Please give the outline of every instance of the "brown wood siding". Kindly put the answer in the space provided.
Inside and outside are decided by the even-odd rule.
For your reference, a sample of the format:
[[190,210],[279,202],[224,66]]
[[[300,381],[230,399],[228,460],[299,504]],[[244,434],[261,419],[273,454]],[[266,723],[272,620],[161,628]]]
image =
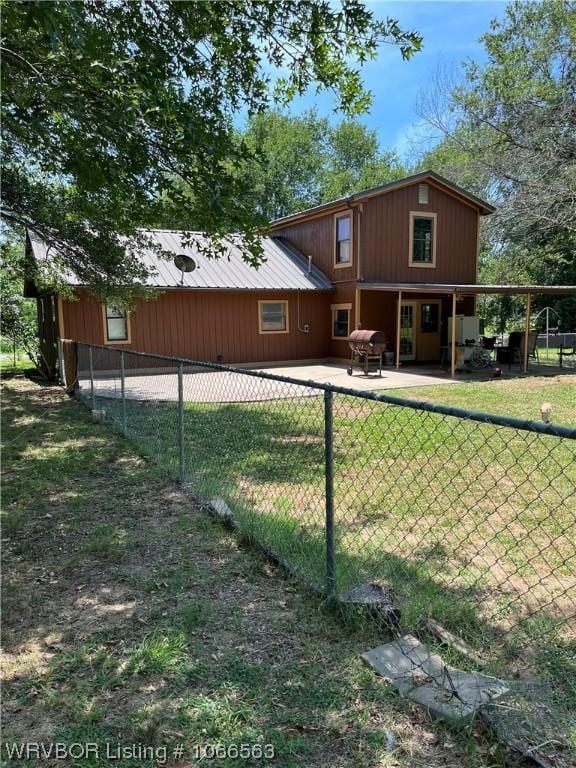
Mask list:
[[[274,230],[273,235],[284,238],[300,251],[307,258],[310,254],[313,258],[313,262],[332,282],[351,280],[356,280],[357,230],[358,213],[350,209],[353,216],[352,227],[352,262],[349,266],[336,268],[334,264],[335,252],[335,214],[331,213],[290,227]],[[340,216],[348,210],[345,209],[338,212]]]
[[[364,201],[361,219],[361,277],[366,281],[401,282],[471,283],[476,282],[478,211],[436,187],[429,185],[429,203],[424,205],[418,203],[418,183],[381,196],[371,198]],[[409,266],[410,211],[437,214],[436,251],[436,264],[434,268]]]
[[[305,255],[312,255],[314,263],[334,282],[355,279],[359,268],[359,277],[366,281],[399,282],[475,283],[477,278],[477,259],[479,211],[471,205],[432,184],[428,184],[429,202],[423,205],[418,202],[419,184],[415,184],[366,199],[361,203],[361,211],[353,210],[353,262],[350,268],[334,269],[334,212],[282,228],[274,229],[274,235],[285,238]],[[436,264],[434,268],[409,266],[410,211],[436,214]],[[358,243],[360,237],[360,265],[358,265]]]
[[[334,293],[300,293],[300,327],[309,324],[309,334],[298,330],[298,295],[293,292],[242,292],[166,291],[155,300],[139,302],[130,317],[131,331],[131,343],[117,346],[122,349],[185,357],[193,359],[232,363],[316,359],[322,359],[330,356],[330,304],[336,302]],[[85,291],[78,290],[79,301],[63,301],[63,311],[66,336],[71,339],[97,344],[104,344],[104,330],[102,305],[92,300]],[[289,313],[289,334],[259,334],[258,300],[288,301]]]
[[[355,299],[356,287],[355,282],[349,282],[336,285],[336,291],[331,296],[329,305],[336,304],[351,304],[350,319],[349,327],[350,331],[354,330],[357,326],[357,320],[355,312]],[[329,357],[337,359],[348,359],[350,352],[347,339],[332,339],[332,313],[329,306],[325,325],[327,338],[330,344],[329,351]]]
[[391,292],[369,291],[362,291],[360,300],[361,302],[361,320],[362,328],[372,330],[379,330],[385,333],[387,341],[387,347],[390,351],[394,349],[396,333],[396,320],[397,294]]

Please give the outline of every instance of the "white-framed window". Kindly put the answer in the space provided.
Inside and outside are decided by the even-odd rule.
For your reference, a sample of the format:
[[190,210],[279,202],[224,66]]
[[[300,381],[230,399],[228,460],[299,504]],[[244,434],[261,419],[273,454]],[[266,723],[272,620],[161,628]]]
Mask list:
[[346,339],[350,334],[350,320],[352,304],[337,304],[331,305],[332,325],[332,339]]
[[422,183],[418,185],[418,204],[428,204],[429,200],[429,188],[428,184]]
[[111,305],[103,305],[104,332],[104,342],[116,344],[121,343],[130,343],[130,322],[129,313]]
[[413,267],[422,267],[426,268],[435,267],[436,263],[436,213],[414,212],[410,212],[409,260],[409,265]]
[[274,333],[276,334],[289,332],[289,324],[288,301],[258,301],[259,325],[259,332],[262,334]]
[[335,267],[346,267],[352,265],[352,214],[350,212],[343,214],[337,214],[335,217],[334,236],[335,240],[334,263]]

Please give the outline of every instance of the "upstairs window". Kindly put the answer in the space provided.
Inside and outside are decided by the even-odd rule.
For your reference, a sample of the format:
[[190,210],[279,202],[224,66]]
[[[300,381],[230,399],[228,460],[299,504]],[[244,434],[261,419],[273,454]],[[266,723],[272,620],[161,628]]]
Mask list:
[[259,329],[260,333],[289,333],[288,318],[288,301],[275,302],[259,301]]
[[351,242],[351,214],[336,216],[335,223],[335,266],[347,266],[351,264],[352,257]]
[[436,214],[422,214],[418,212],[411,212],[410,217],[410,266],[423,267],[434,267],[436,260]]
[[110,305],[106,305],[104,309],[105,319],[105,343],[129,342],[129,321],[127,312]]

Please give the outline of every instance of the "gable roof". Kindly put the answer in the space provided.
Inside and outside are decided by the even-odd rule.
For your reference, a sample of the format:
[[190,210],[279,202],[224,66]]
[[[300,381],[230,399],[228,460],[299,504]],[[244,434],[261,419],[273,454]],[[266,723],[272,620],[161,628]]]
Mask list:
[[493,206],[455,184],[446,178],[432,171],[425,171],[404,178],[378,185],[326,203],[274,220],[269,226],[273,229],[279,228],[322,212],[327,212],[375,196],[388,193],[413,184],[429,181],[437,186],[445,188],[463,199],[477,208],[481,215],[487,215],[492,213],[497,209]]
[[[196,243],[183,247],[181,243],[182,232],[174,230],[145,230],[146,234],[165,251],[178,255],[182,254],[193,258],[196,263],[196,270],[183,274],[175,265],[173,260],[162,258],[151,248],[141,249],[138,253],[140,260],[152,272],[143,285],[163,289],[275,290],[325,291],[334,289],[332,284],[324,274],[313,265],[309,271],[308,260],[293,247],[281,238],[269,237],[262,238],[264,262],[257,268],[246,263],[242,258],[240,250],[231,239],[224,239],[229,256],[217,259],[208,257],[201,249],[210,246],[210,238],[201,232],[186,232],[186,236],[193,236]],[[33,256],[40,263],[50,258],[46,244],[37,234],[29,230],[28,234]],[[68,275],[64,281],[75,286],[82,285],[75,275]]]

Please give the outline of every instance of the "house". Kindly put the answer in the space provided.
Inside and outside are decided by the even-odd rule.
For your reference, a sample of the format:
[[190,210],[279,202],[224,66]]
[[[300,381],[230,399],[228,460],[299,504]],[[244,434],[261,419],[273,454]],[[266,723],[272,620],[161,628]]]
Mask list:
[[[49,291],[37,296],[40,337],[45,357],[55,366],[58,337],[92,343],[201,360],[254,365],[298,361],[345,360],[349,355],[347,336],[358,327],[384,330],[391,348],[400,351],[399,360],[423,362],[439,361],[456,300],[454,291],[442,290],[442,286],[473,286],[477,283],[480,218],[493,212],[493,207],[433,172],[424,172],[288,216],[270,223],[270,236],[263,239],[265,262],[258,270],[245,263],[231,241],[228,259],[210,260],[198,246],[182,247],[178,231],[152,230],[151,237],[175,256],[174,262],[159,259],[153,251],[139,254],[154,274],[146,284],[159,292],[156,301],[140,301],[129,315],[94,301],[84,287],[71,279],[76,300],[68,300]],[[47,258],[46,245],[31,231],[26,246],[37,262]],[[458,300],[457,314],[474,315],[475,295],[463,291]],[[191,271],[180,270],[184,260]]]

